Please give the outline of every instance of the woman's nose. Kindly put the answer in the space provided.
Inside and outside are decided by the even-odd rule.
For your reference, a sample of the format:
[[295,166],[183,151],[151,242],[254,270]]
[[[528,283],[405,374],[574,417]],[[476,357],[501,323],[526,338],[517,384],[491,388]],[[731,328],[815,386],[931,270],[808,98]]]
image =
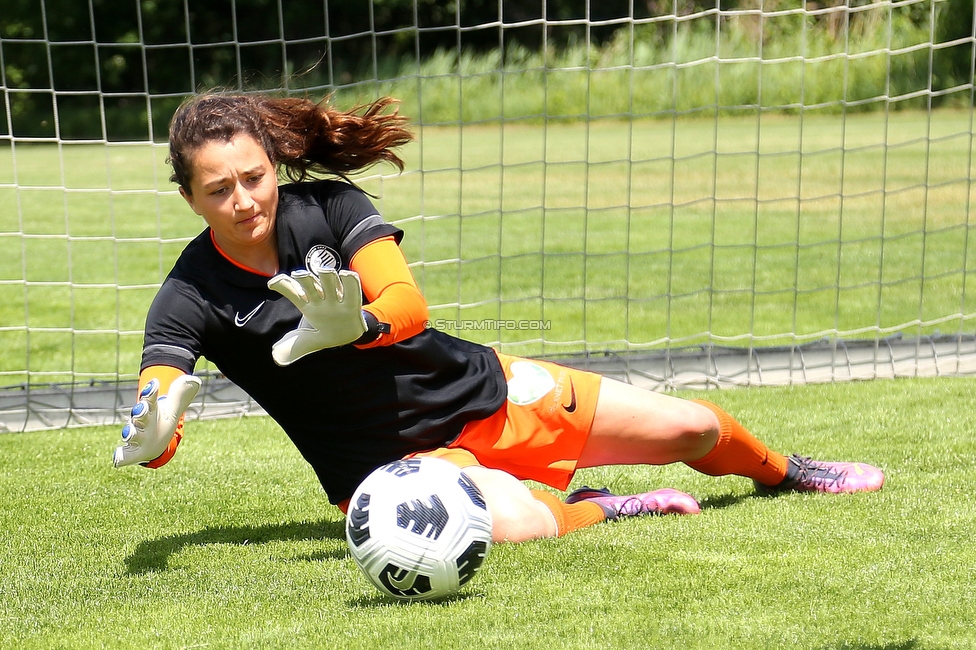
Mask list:
[[235,210],[240,211],[247,211],[254,205],[254,201],[248,192],[244,188],[239,188],[235,195]]

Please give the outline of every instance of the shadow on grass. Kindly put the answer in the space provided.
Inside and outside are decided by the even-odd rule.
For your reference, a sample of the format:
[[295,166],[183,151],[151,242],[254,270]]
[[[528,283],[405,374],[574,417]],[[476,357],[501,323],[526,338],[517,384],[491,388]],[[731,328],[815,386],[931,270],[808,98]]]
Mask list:
[[910,639],[905,641],[882,644],[877,644],[843,643],[836,645],[823,646],[820,650],[923,650],[924,646],[916,639]]
[[413,607],[422,606],[433,607],[448,606],[472,599],[484,598],[484,594],[477,592],[470,593],[463,591],[443,598],[424,601],[409,601],[378,593],[370,596],[362,596],[348,601],[348,605],[353,608],[374,608],[394,606],[399,607]]
[[730,493],[722,495],[702,497],[699,502],[702,509],[721,509],[733,506],[743,501],[755,498],[755,494],[737,494]]
[[[136,575],[167,570],[169,558],[185,547],[218,544],[260,544],[278,541],[295,541],[329,539],[345,539],[344,521],[323,520],[315,522],[294,522],[256,526],[227,526],[209,527],[197,532],[168,536],[157,539],[140,542],[134,551],[125,560],[127,572],[131,575]],[[344,543],[341,551],[329,551],[302,556],[309,561],[318,561],[328,559],[342,559],[346,554]]]
[[[721,495],[708,496],[700,499],[699,502],[702,509],[722,509],[736,505],[745,501],[757,499],[762,500],[771,500],[792,495],[798,493],[789,490],[778,492],[765,492],[756,490],[752,492],[736,494],[737,493],[729,493]],[[917,646],[905,645],[879,647],[879,650],[910,650]]]
[[753,491],[745,493],[730,493],[719,495],[708,496],[700,499],[700,504],[703,509],[721,509],[734,506],[745,501],[757,499],[773,499],[790,493],[788,492],[772,493]]

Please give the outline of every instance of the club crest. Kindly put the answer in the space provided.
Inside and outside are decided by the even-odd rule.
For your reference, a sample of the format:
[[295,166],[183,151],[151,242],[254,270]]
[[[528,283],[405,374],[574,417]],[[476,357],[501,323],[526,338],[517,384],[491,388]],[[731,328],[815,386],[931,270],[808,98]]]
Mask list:
[[341,263],[339,254],[334,250],[323,244],[317,244],[310,249],[305,257],[306,268],[311,271],[318,273],[329,271],[335,271],[339,270]]

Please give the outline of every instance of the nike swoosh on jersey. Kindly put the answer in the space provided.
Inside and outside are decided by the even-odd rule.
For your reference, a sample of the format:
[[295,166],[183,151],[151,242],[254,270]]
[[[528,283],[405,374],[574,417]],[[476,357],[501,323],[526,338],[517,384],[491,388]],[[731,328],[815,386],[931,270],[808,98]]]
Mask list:
[[264,303],[260,303],[252,310],[247,314],[242,317],[238,311],[235,315],[235,324],[237,327],[241,327],[245,326],[250,319],[263,307]]

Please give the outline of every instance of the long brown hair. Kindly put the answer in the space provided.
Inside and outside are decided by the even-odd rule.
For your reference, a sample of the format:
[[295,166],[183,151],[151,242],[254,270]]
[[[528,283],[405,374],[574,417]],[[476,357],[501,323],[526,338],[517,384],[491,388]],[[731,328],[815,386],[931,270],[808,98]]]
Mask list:
[[397,100],[386,97],[344,112],[331,106],[329,97],[317,103],[304,98],[278,98],[262,95],[208,93],[189,98],[178,108],[170,123],[170,148],[168,160],[174,170],[170,179],[189,192],[192,175],[192,157],[196,150],[212,141],[229,141],[239,135],[250,135],[263,147],[272,163],[291,181],[303,181],[318,173],[343,177],[349,173],[365,169],[380,162],[389,162],[402,171],[405,163],[394,150],[412,140],[414,135],[406,128],[407,119],[396,110]]

